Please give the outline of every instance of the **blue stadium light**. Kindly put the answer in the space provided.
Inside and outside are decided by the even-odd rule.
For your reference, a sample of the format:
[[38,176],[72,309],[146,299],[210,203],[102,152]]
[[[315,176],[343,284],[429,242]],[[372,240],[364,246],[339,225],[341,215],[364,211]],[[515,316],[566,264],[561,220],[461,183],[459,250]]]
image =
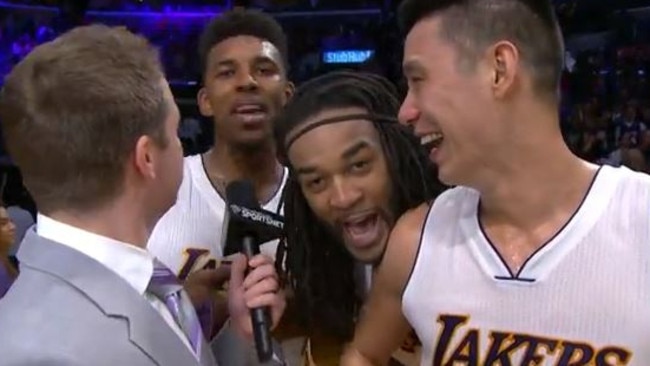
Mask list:
[[[103,17],[107,18],[122,17],[149,18],[212,18],[222,12],[198,12],[176,11],[159,12],[141,11],[96,11],[90,10],[85,13],[91,16],[100,18]],[[270,13],[273,17],[280,18],[316,17],[331,16],[362,16],[381,15],[382,11],[378,8],[372,8],[368,9],[344,10],[306,11],[290,11],[286,12]],[[8,9],[59,12],[59,8],[55,7],[29,5],[22,5],[0,1],[0,8]]]
[[0,8],[3,8],[17,10],[28,10],[49,11],[53,11],[58,12],[59,10],[55,7],[42,6],[32,5],[24,5],[4,2],[0,0]]

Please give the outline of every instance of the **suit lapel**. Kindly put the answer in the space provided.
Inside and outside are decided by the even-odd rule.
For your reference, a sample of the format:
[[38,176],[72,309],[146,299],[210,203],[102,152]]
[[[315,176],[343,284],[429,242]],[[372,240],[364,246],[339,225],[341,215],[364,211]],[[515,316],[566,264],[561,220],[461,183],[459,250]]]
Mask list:
[[203,339],[201,348],[200,363],[203,366],[213,366],[217,365],[214,354],[213,354],[210,346],[205,339]]
[[[155,362],[160,365],[196,365],[197,361],[195,357],[173,330],[165,322],[161,316],[144,297],[139,294],[125,281],[116,274],[95,260],[66,246],[40,237],[31,229],[27,233],[18,254],[21,265],[49,273],[61,279],[79,290],[94,303],[109,317],[127,321],[129,340],[145,353]],[[202,365],[213,365],[206,363]]]

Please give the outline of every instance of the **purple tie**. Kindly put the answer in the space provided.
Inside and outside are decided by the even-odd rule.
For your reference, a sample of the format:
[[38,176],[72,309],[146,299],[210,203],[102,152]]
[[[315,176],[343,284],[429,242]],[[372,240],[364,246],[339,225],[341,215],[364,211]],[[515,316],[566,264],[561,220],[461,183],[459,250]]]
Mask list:
[[200,354],[203,335],[201,325],[194,308],[184,291],[180,282],[173,272],[162,263],[156,259],[154,262],[154,271],[147,290],[163,301],[176,322],[188,338],[194,352],[198,355]]

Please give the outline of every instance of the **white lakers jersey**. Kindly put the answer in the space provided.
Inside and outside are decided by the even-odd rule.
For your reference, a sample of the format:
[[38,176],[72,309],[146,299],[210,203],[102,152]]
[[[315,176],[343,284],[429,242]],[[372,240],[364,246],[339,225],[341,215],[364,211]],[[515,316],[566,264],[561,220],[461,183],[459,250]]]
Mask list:
[[427,217],[416,262],[403,296],[403,311],[423,343],[421,365],[542,365],[546,366],[609,365],[650,366],[650,176],[626,169],[605,166],[600,169],[579,209],[563,228],[527,261],[518,273],[511,273],[483,233],[477,215],[479,194],[472,189],[461,187],[447,191],[436,200]]
[[[226,207],[224,199],[214,188],[207,175],[200,154],[184,158],[184,176],[179,190],[176,204],[165,214],[157,224],[148,242],[148,250],[156,256],[171,269],[183,280],[191,272],[207,267],[214,267],[223,256],[223,250],[221,240],[222,228]],[[264,209],[270,211],[282,214],[282,209],[278,210],[280,199],[288,174],[285,168],[281,185],[270,201],[262,205]],[[261,245],[261,252],[274,258],[278,240]]]

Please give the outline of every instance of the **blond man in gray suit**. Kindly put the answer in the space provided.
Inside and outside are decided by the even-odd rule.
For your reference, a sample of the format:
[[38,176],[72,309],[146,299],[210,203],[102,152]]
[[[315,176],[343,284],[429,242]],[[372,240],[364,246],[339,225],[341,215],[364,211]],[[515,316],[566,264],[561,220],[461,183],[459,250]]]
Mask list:
[[[123,29],[96,25],[74,29],[53,41],[38,47],[14,68],[8,77],[0,97],[0,116],[10,154],[22,171],[24,182],[36,202],[39,212],[35,228],[29,230],[18,253],[22,268],[15,283],[0,303],[0,364],[8,366],[19,365],[162,365],[179,366],[216,364],[203,336],[200,321],[188,295],[173,274],[145,249],[151,230],[162,215],[174,203],[182,174],[182,150],[177,134],[179,114],[155,50],[146,40]],[[249,261],[253,269],[245,278],[246,260],[238,257],[229,285],[231,313],[243,336],[251,334],[248,306],[272,306],[275,322],[284,307],[271,259],[260,256]],[[211,280],[225,280],[226,275],[217,273]]]

